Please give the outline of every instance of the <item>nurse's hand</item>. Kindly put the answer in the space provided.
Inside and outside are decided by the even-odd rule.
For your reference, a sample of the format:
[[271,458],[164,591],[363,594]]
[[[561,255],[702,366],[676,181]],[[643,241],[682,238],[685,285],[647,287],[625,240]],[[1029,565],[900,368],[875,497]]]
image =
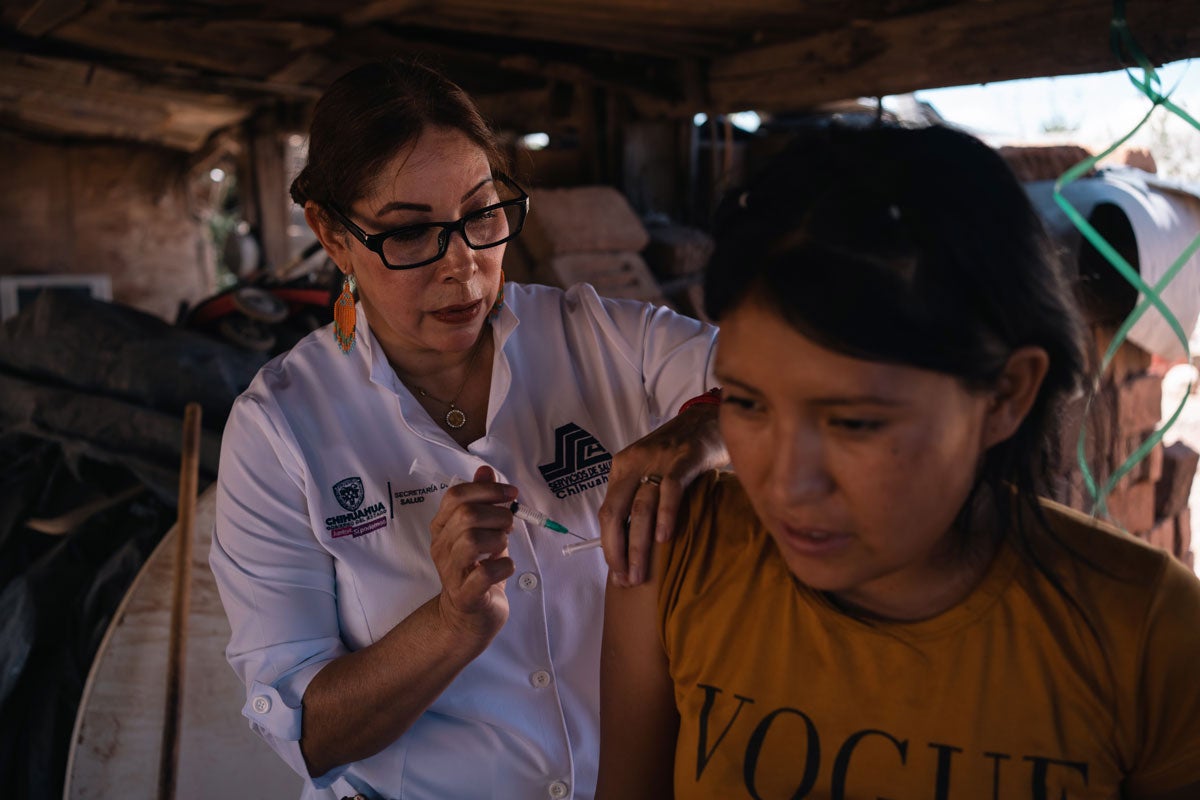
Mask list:
[[478,637],[484,646],[498,633],[508,617],[509,609],[504,582],[515,571],[514,561],[508,556],[507,539],[513,525],[513,514],[500,503],[507,505],[517,498],[517,490],[513,486],[496,483],[491,467],[483,466],[476,470],[473,482],[458,484],[447,489],[431,524],[431,554],[442,583],[439,605],[443,622],[467,636]]
[[613,460],[605,499],[598,513],[604,552],[614,583],[622,586],[637,585],[645,580],[653,541],[667,541],[672,535],[683,492],[700,474],[728,464],[728,455],[717,428],[718,406],[714,404],[697,404],[616,454]]

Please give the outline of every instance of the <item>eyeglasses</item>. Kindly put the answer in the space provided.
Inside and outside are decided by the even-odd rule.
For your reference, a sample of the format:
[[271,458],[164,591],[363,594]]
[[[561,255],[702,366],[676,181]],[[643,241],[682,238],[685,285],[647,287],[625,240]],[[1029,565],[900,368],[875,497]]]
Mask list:
[[512,194],[517,196],[481,208],[451,222],[432,222],[409,225],[375,234],[368,234],[336,208],[328,207],[329,212],[343,224],[351,234],[366,247],[379,255],[385,267],[392,270],[407,270],[427,265],[444,257],[448,249],[451,235],[457,231],[471,250],[481,250],[497,246],[515,238],[521,231],[529,208],[529,196],[519,185],[505,175],[497,174],[496,181],[506,190],[501,194]]

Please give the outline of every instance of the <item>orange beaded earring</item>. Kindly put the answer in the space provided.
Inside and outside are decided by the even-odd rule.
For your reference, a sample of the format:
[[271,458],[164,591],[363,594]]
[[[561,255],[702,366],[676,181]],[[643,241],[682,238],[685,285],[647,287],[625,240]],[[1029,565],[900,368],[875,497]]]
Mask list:
[[355,301],[353,293],[355,286],[353,277],[347,273],[344,278],[342,290],[334,305],[334,331],[338,346],[343,352],[348,354],[354,347],[356,339],[356,318]]
[[500,311],[504,306],[504,292],[506,279],[503,268],[501,271],[501,281],[495,301],[489,313],[489,318],[494,319],[497,317]]

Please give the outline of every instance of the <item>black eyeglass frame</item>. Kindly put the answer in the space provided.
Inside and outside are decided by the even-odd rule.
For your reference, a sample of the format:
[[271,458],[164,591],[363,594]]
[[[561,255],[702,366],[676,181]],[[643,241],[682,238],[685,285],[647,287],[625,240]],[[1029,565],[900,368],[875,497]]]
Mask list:
[[[450,238],[457,230],[466,245],[473,250],[490,249],[511,240],[520,234],[529,211],[529,195],[522,187],[506,175],[498,173],[493,177],[519,193],[519,197],[486,206],[463,216],[456,221],[419,223],[403,226],[375,234],[368,234],[345,214],[333,206],[328,206],[328,211],[363,245],[378,255],[385,268],[396,271],[420,268],[443,258],[448,250]],[[397,266],[389,263],[383,253],[384,242],[396,234],[417,229],[426,229],[441,228],[438,238],[439,249],[435,256],[419,263]],[[484,245],[473,245],[466,236],[465,227],[468,221],[480,215],[509,207],[521,207],[521,215],[514,229],[504,239]]]

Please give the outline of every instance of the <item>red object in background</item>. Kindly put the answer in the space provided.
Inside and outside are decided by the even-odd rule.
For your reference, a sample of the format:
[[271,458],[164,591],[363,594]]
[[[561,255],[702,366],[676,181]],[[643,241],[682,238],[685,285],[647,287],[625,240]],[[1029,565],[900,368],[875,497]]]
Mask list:
[[[247,287],[235,287],[206,299],[188,313],[185,324],[192,327],[201,326],[232,313],[245,313],[244,305],[238,302],[237,293],[245,291]],[[268,293],[287,304],[287,314],[291,314],[307,306],[315,306],[326,309],[330,307],[333,299],[328,289],[278,287],[267,289],[255,288],[255,291]]]

